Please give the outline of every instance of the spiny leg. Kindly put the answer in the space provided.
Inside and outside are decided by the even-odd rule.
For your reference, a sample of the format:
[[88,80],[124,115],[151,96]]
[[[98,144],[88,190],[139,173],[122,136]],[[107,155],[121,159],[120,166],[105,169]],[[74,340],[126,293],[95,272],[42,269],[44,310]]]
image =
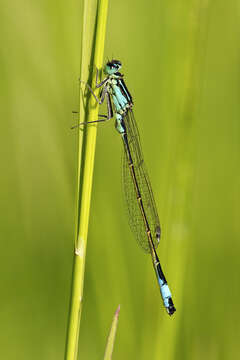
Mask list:
[[83,122],[73,126],[70,128],[72,129],[76,128],[82,125],[85,125],[91,123],[105,122],[112,119],[113,117],[113,111],[111,102],[110,97],[108,92],[107,91],[104,95],[104,98],[106,95],[107,103],[107,115],[103,115],[99,114],[98,116],[104,118],[102,119],[95,120],[93,121]]
[[99,117],[103,117],[103,119],[93,120],[95,121],[82,122],[78,124],[71,127],[71,129],[77,128],[78,127],[82,125],[93,124],[91,123],[105,122],[109,120],[110,120],[107,115],[99,115]]
[[96,82],[95,84],[96,88],[99,88],[105,84],[105,83],[108,79],[107,77],[104,79],[99,83],[98,84],[99,70],[100,69],[96,68]]
[[[101,105],[104,101],[105,96],[108,91],[107,86],[104,86],[102,90],[102,93],[100,99],[98,99],[98,98],[95,94],[93,90],[88,83],[85,82],[81,80],[79,81],[86,85],[87,87],[90,91],[91,93],[94,97],[97,102]],[[104,80],[96,86],[98,88],[104,85],[104,84],[107,80],[107,78]]]

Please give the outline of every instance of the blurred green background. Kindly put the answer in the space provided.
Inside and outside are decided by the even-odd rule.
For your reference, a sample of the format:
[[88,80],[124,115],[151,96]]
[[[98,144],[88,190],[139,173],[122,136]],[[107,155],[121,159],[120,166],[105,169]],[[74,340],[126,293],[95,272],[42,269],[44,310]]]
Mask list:
[[[121,188],[121,164],[122,144],[113,122],[99,126],[88,242],[83,312],[81,326],[79,359],[102,359],[109,329],[114,311],[121,304],[120,318],[113,359],[192,359],[234,359],[239,356],[240,313],[239,308],[239,242],[240,224],[239,220],[240,82],[240,4],[234,0],[144,1],[110,1],[105,53],[105,57],[121,59],[126,81],[135,101],[135,113],[141,134],[143,150],[159,211],[162,227],[162,238],[158,252],[171,288],[178,312],[170,319],[163,308],[150,258],[144,255],[134,239],[128,226]],[[80,57],[80,36],[82,13],[82,4],[75,0],[65,1],[3,1],[1,8],[1,55],[0,59],[1,125],[1,234],[0,359],[39,360],[63,359],[71,280],[77,164],[77,131],[70,131],[70,127],[75,121],[70,112],[78,107],[78,84]]]

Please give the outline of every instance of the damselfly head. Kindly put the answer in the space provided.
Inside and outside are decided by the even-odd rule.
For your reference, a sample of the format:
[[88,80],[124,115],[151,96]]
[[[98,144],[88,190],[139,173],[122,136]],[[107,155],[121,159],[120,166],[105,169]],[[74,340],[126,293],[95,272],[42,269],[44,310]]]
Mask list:
[[120,61],[116,60],[111,60],[110,62],[109,60],[105,66],[104,70],[105,74],[111,75],[115,73],[120,69],[122,65]]

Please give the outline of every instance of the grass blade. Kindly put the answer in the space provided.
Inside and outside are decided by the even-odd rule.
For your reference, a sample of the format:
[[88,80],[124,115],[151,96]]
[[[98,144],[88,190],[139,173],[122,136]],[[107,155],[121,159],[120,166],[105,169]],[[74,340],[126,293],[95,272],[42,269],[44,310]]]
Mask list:
[[118,323],[118,319],[120,310],[120,305],[119,305],[115,313],[112,323],[110,331],[107,342],[104,358],[104,360],[111,360],[112,358],[113,349],[115,340],[117,327]]

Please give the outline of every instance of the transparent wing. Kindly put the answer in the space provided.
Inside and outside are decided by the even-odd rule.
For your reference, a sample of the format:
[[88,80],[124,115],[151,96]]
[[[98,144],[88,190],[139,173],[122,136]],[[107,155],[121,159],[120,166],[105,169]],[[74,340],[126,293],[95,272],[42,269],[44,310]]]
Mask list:
[[[141,149],[138,129],[134,117],[133,113],[130,109],[124,118],[124,119],[130,152],[132,157],[136,178],[141,195],[146,216],[152,235],[152,237],[155,247],[157,247],[160,239],[160,224],[155,202],[154,199],[152,190],[146,168],[144,162]],[[128,155],[127,151],[124,151],[123,160],[123,185],[130,227],[135,236],[138,243],[145,252],[150,252],[144,221],[138,202],[135,189],[134,183],[130,172]]]

